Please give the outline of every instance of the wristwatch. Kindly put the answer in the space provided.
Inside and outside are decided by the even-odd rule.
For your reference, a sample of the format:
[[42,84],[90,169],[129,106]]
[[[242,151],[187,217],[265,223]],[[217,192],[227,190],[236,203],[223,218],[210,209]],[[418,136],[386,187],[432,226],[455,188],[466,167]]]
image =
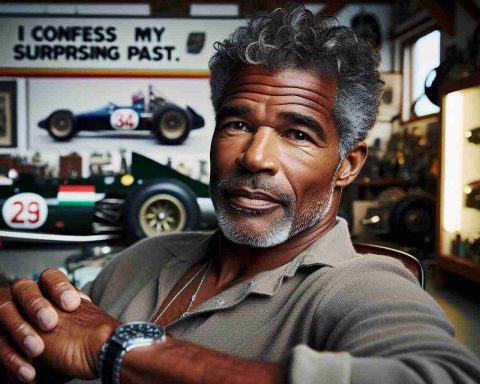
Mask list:
[[160,327],[155,324],[147,322],[132,322],[124,324],[118,328],[102,347],[100,353],[97,365],[97,370],[103,384],[120,384],[120,372],[122,360],[125,354],[134,348],[146,346],[159,342],[164,342],[166,335],[164,328]]

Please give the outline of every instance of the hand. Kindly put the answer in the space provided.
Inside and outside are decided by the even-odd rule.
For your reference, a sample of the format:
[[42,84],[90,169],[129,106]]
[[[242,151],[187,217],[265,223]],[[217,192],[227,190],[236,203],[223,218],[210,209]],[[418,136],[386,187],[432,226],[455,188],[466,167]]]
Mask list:
[[121,323],[109,315],[97,306],[83,299],[78,309],[70,313],[59,310],[57,312],[59,317],[58,324],[51,332],[38,332],[45,344],[45,351],[40,357],[43,362],[57,371],[68,375],[72,377],[84,379],[92,379],[98,376],[96,368],[99,354],[101,347],[114,332]]
[[30,279],[20,279],[15,282],[10,290],[6,289],[0,289],[0,371],[6,371],[10,376],[25,382],[32,381],[35,376],[35,371],[31,363],[31,359],[40,355],[44,352],[45,346],[44,342],[39,335],[39,331],[48,332],[57,326],[59,318],[57,310],[49,300],[53,301],[62,311],[69,312],[76,310],[80,304],[82,298],[89,300],[88,297],[71,286],[64,274],[56,270],[47,270],[42,273],[38,285]]

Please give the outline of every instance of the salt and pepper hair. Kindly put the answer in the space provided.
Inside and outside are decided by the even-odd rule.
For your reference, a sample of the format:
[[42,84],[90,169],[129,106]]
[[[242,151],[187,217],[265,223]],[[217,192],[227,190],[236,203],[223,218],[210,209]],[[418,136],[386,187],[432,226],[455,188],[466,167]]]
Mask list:
[[340,156],[342,160],[358,141],[365,139],[367,132],[374,124],[376,117],[383,85],[378,69],[380,55],[364,41],[357,38],[352,29],[339,25],[335,18],[326,18],[316,21],[313,14],[301,5],[290,5],[285,8],[281,8],[268,12],[259,12],[249,19],[247,25],[237,28],[229,38],[215,44],[216,54],[210,59],[212,103],[217,112],[222,101],[230,76],[241,64],[262,65],[272,70],[279,69],[303,69],[326,78],[335,78],[337,82],[337,93],[332,112],[340,137]]

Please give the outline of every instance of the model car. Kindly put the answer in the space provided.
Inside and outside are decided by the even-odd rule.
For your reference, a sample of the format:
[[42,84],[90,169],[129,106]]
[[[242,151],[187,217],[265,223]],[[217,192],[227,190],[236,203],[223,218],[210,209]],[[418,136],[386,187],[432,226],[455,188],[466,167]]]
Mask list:
[[137,153],[133,153],[130,172],[109,176],[96,176],[80,179],[63,179],[57,178],[45,180],[32,173],[20,173],[10,172],[14,177],[10,179],[10,183],[3,182],[0,186],[0,205],[2,212],[0,219],[0,238],[40,241],[72,241],[76,242],[102,240],[118,237],[125,237],[133,241],[144,237],[153,236],[167,232],[198,229],[206,218],[212,218],[213,207],[209,195],[208,185],[184,175]]
[[180,144],[187,138],[191,130],[200,128],[204,126],[204,118],[189,106],[184,109],[166,99],[160,92],[150,85],[148,90],[149,96],[147,103],[142,92],[137,93],[132,96],[132,104],[128,106],[120,106],[111,102],[98,110],[76,114],[69,110],[65,109],[56,110],[38,123],[39,127],[48,131],[52,138],[58,141],[68,141],[80,131],[131,131],[150,130],[160,143],[173,145]]

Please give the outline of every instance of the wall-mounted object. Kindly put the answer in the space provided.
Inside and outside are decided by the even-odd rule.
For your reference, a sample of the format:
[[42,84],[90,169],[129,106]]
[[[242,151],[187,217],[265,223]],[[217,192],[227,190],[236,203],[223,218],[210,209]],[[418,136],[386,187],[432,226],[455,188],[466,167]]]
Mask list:
[[17,114],[16,99],[17,98],[16,91],[16,81],[0,81],[0,147],[16,147],[17,143],[17,125],[16,118]]
[[382,78],[385,83],[384,90],[382,97],[382,102],[379,109],[378,121],[389,122],[396,116],[400,114],[401,103],[402,93],[402,73],[391,72],[393,73],[382,73]]
[[204,32],[192,32],[188,35],[187,44],[187,52],[191,54],[198,54],[202,51],[205,44],[206,38],[206,33]]
[[382,43],[382,39],[380,26],[378,21],[375,15],[370,13],[366,13],[362,11],[358,14],[352,19],[351,26],[355,33],[370,44],[377,49],[381,48]]
[[121,106],[111,102],[100,108],[89,112],[75,113],[66,109],[58,109],[52,112],[45,118],[38,122],[39,127],[46,130],[55,141],[69,141],[81,131],[112,131],[117,132],[150,130],[159,143],[174,145],[183,143],[192,129],[202,128],[205,124],[203,117],[197,113],[189,105],[184,109],[170,101],[150,84],[148,90],[148,102],[142,92],[133,93],[130,106]]

